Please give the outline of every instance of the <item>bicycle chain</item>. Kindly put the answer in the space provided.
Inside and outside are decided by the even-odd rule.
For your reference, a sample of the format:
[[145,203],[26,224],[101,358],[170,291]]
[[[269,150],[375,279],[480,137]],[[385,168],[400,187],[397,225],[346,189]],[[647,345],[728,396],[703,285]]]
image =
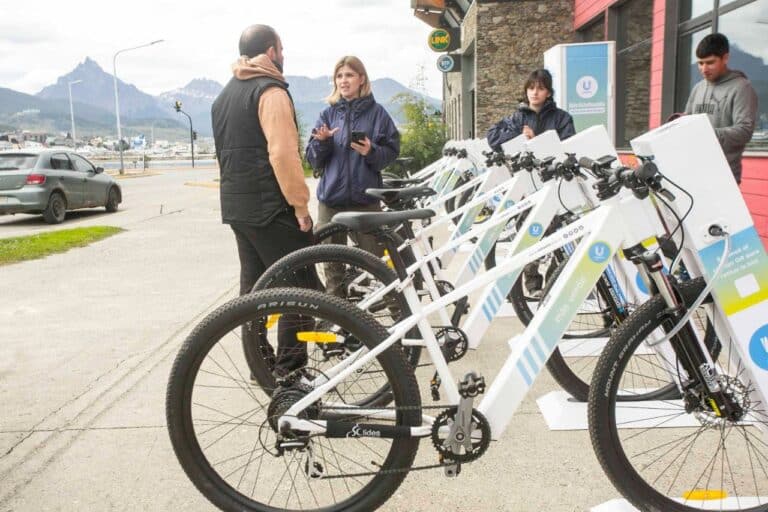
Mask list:
[[[443,463],[421,466],[413,466],[406,468],[396,468],[377,471],[349,474],[324,476],[319,479],[329,479],[352,478],[401,473],[405,473],[413,471],[418,471],[455,466],[457,462],[447,462]],[[366,407],[367,411],[375,410],[388,411],[396,411],[400,410],[404,411],[415,410],[445,410],[451,408],[444,406],[397,406],[393,407]],[[321,406],[321,410],[351,410],[347,407],[325,407]]]
[[442,464],[437,464],[404,468],[398,468],[383,470],[375,472],[370,472],[350,474],[324,476],[319,479],[329,479],[352,478],[371,476],[392,474],[440,468],[457,465],[454,463],[440,463]]

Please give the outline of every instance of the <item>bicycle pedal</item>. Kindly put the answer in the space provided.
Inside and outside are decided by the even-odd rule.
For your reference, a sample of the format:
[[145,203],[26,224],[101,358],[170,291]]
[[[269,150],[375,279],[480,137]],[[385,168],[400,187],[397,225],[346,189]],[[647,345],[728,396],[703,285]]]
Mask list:
[[449,478],[453,478],[458,477],[461,471],[461,465],[459,464],[453,464],[451,465],[445,466],[445,476]]
[[486,385],[485,382],[484,377],[478,375],[474,372],[470,372],[465,376],[463,380],[459,382],[459,392],[461,396],[465,398],[470,397],[475,397],[480,394],[484,393]]

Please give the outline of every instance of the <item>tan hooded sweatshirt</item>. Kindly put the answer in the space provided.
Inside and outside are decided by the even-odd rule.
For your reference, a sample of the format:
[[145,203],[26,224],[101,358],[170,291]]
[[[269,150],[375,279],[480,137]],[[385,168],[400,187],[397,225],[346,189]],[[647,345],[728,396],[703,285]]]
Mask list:
[[[299,154],[298,136],[293,105],[286,91],[278,87],[271,87],[262,93],[259,100],[258,113],[260,124],[268,144],[269,159],[281,191],[289,204],[294,207],[296,218],[308,217],[309,188],[306,184]],[[266,55],[262,54],[252,58],[242,56],[233,66],[233,74],[237,79],[244,80],[265,76],[285,82],[285,78]]]

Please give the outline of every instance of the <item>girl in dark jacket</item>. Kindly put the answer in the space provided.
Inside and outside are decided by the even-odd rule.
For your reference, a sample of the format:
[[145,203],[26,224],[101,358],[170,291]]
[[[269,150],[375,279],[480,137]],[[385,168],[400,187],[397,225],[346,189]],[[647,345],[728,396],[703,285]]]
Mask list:
[[[527,102],[521,103],[518,109],[512,116],[504,118],[498,123],[489,129],[487,133],[487,142],[495,151],[500,151],[502,144],[522,134],[530,139],[548,130],[556,130],[560,139],[565,139],[575,134],[575,130],[572,116],[567,112],[557,107],[552,97],[553,93],[552,76],[546,69],[538,69],[530,74],[524,86],[524,92]],[[538,262],[532,262],[524,267],[524,282],[529,295],[536,297],[540,296],[543,288],[543,277],[538,270]]]
[[[334,70],[334,90],[327,99],[330,106],[323,111],[313,130],[306,149],[306,158],[313,168],[322,173],[317,189],[317,196],[319,201],[317,229],[328,223],[335,213],[343,211],[377,211],[381,209],[378,200],[365,194],[365,189],[382,187],[381,171],[398,157],[400,149],[400,135],[391,118],[383,107],[375,102],[366,70],[362,62],[355,56],[345,56],[336,63]],[[383,250],[370,235],[356,235],[352,237],[361,248],[379,256],[383,256]],[[339,295],[340,276],[326,268],[327,292]],[[328,241],[328,243],[346,243],[342,237]]]
[[500,150],[503,143],[524,133],[529,139],[548,130],[556,130],[561,140],[569,137],[575,134],[573,119],[569,113],[557,107],[552,97],[553,93],[552,76],[546,69],[538,69],[530,74],[524,86],[525,103],[520,104],[517,111],[509,117],[504,118],[487,131],[487,142],[495,150]]

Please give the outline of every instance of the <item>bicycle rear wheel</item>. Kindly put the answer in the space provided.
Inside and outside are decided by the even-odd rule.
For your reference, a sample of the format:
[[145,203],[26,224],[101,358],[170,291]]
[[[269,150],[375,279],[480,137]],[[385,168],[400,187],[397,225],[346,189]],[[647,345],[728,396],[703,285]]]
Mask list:
[[[662,297],[656,296],[641,306],[618,327],[598,361],[590,387],[589,408],[590,436],[599,461],[616,488],[640,510],[687,512],[706,510],[742,511],[768,511],[768,448],[757,425],[765,423],[765,404],[753,402],[750,396],[753,385],[729,340],[708,341],[711,355],[724,375],[720,385],[747,412],[742,421],[731,421],[712,409],[705,397],[704,384],[687,378],[684,394],[672,399],[658,399],[650,401],[629,401],[621,398],[675,386],[684,365],[674,355],[650,348],[645,342],[662,336],[674,325]],[[708,338],[711,327],[706,315],[707,305],[703,305],[690,322],[691,329],[702,339]],[[683,342],[679,335],[670,341],[680,348]],[[703,280],[698,279],[691,282],[703,291]]]
[[[289,407],[308,394],[325,376],[309,362],[302,370],[301,380],[274,390],[249,382],[238,335],[245,324],[267,325],[269,316],[280,315],[282,319],[295,318],[294,333],[297,341],[327,337],[354,338],[370,350],[386,338],[387,331],[370,316],[340,299],[308,290],[283,288],[260,291],[234,299],[207,316],[186,339],[174,362],[167,388],[166,403],[167,424],[174,451],[185,472],[202,494],[221,510],[271,512],[283,510],[367,512],[376,509],[394,493],[412,465],[418,446],[418,438],[388,439],[350,436],[339,438],[288,431],[276,421]],[[371,362],[385,375],[397,411],[388,420],[364,410],[358,414],[347,399],[353,398],[360,383],[343,381],[298,415],[303,419],[321,421],[342,417],[351,422],[408,427],[421,425],[420,398],[414,375],[399,348],[392,346]],[[278,336],[275,326],[266,329],[265,337]]]

